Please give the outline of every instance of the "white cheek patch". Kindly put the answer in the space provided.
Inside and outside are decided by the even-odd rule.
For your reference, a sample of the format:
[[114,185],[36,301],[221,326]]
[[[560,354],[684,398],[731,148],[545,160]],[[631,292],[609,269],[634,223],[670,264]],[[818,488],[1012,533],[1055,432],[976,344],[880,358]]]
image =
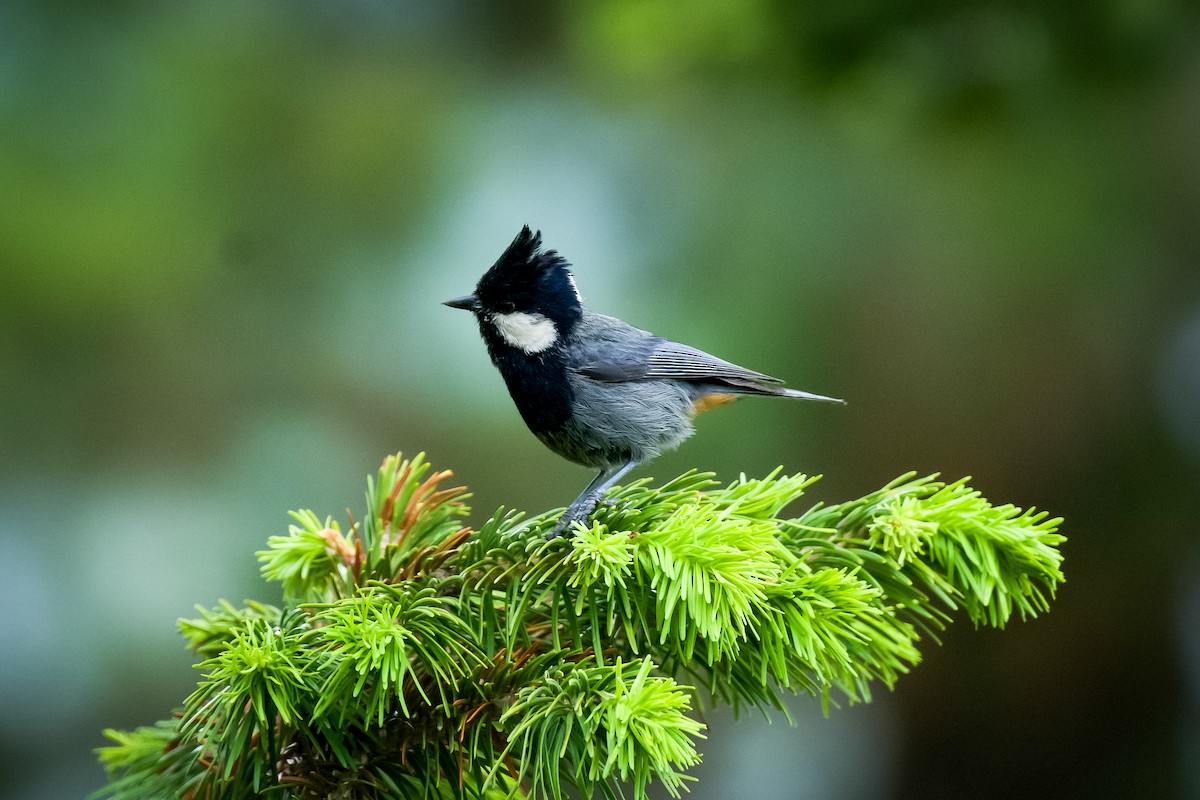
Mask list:
[[504,340],[511,346],[531,354],[541,352],[554,345],[558,337],[557,330],[553,321],[538,313],[513,312],[504,314],[498,313],[493,315],[492,320]]

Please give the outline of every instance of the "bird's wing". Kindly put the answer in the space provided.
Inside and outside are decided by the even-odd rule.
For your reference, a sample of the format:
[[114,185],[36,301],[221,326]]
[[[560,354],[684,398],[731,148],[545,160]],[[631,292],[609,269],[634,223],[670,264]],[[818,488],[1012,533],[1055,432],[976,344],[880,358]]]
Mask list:
[[585,341],[576,370],[587,377],[604,382],[619,382],[661,380],[677,380],[693,382],[729,382],[735,385],[783,384],[781,380],[734,364],[692,347],[658,337],[611,318],[604,318],[604,323],[589,324],[581,339]]
[[759,384],[783,384],[782,380],[734,364],[692,347],[668,340],[659,340],[646,362],[646,372],[642,379],[672,379],[690,381],[724,380],[743,381]]

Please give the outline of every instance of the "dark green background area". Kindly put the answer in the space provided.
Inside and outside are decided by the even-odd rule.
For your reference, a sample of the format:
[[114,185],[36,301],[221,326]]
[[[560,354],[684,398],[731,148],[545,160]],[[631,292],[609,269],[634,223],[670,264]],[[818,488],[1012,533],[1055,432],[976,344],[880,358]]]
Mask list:
[[198,678],[172,624],[196,603],[277,597],[258,577],[253,552],[288,525],[288,508],[361,516],[363,481],[388,452],[422,450],[472,488],[475,525],[499,504],[536,511],[568,503],[591,476],[545,451],[522,426],[469,318],[438,303],[466,292],[525,222],[571,260],[589,306],[849,403],[847,407],[751,400],[701,418],[697,438],[635,474],[667,478],[690,467],[756,475],[774,468],[825,474],[812,500],[855,497],[910,469],[973,478],[987,497],[1065,515],[1067,582],[1050,615],[997,632],[956,625],[893,692],[822,719],[816,701],[797,701],[798,729],[714,712],[693,798],[1200,797],[1200,553],[1195,522],[1200,486],[1200,39],[1196,4],[1166,1],[929,3],[602,0],[587,4],[452,2],[6,2],[0,5],[0,796],[77,799],[103,781],[92,752],[103,728],[150,724],[181,702]]

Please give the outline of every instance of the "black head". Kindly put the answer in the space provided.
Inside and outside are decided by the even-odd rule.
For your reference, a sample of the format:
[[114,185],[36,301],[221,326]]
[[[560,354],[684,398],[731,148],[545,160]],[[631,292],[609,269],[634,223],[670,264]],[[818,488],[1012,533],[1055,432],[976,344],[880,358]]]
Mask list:
[[580,314],[581,305],[567,261],[554,250],[543,251],[540,232],[532,232],[528,226],[523,226],[522,230],[477,284],[476,295],[483,309],[503,313],[520,312],[541,314],[559,323],[574,323]]
[[[449,306],[474,311],[490,344],[498,324],[507,331],[527,328],[548,319],[554,326],[554,340],[569,334],[582,315],[582,305],[567,261],[554,250],[542,251],[541,234],[525,226],[517,236],[479,281],[474,294],[445,302]],[[525,347],[527,351],[536,352],[539,347]]]

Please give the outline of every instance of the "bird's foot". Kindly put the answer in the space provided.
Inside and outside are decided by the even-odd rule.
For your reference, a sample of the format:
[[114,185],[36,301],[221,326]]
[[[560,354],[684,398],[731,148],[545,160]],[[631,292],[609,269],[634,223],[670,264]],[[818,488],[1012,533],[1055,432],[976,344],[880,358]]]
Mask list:
[[611,499],[606,497],[599,500],[596,505],[596,510],[602,510],[606,512],[614,512],[618,513],[630,511],[635,508],[635,504],[629,500],[625,500]]
[[546,538],[551,539],[561,537],[572,527],[573,523],[578,522],[586,526],[590,517],[597,511],[602,511],[608,514],[619,514],[635,509],[635,504],[628,500],[619,500],[602,497],[586,503],[572,505],[565,511]]
[[562,536],[573,523],[586,524],[587,519],[596,507],[603,494],[613,486],[615,482],[637,465],[639,461],[631,459],[616,469],[609,467],[602,470],[583,492],[566,510],[546,538],[551,539]]
[[586,525],[588,518],[597,506],[597,500],[593,500],[579,504],[574,503],[567,508],[546,538],[553,539],[562,536],[577,522]]

